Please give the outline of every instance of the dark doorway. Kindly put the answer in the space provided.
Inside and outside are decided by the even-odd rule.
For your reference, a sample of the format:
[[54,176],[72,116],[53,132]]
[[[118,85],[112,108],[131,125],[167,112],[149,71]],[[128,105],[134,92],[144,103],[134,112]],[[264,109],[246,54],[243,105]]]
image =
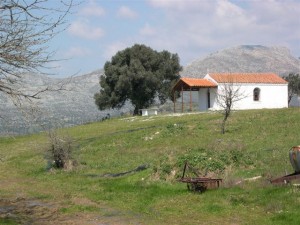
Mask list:
[[207,94],[207,104],[208,108],[212,107],[210,105],[210,89],[208,89]]

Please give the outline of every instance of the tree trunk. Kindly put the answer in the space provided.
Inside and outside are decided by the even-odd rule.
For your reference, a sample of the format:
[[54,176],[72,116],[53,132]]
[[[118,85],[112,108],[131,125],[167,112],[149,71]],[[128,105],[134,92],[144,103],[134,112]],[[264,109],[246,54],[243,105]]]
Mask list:
[[137,106],[135,106],[134,110],[133,115],[140,115],[141,113],[139,111],[139,107]]
[[229,110],[227,111],[226,111],[222,122],[221,125],[221,133],[224,134],[225,134],[225,128],[226,122],[230,114],[230,110]]
[[223,120],[221,124],[221,134],[224,134],[225,132],[225,126],[226,120]]

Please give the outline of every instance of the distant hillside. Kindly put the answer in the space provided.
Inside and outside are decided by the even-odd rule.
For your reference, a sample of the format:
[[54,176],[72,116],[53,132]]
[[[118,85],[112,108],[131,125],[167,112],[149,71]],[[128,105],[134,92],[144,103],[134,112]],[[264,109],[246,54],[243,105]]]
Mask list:
[[291,55],[289,49],[282,47],[269,47],[258,45],[243,45],[241,46],[233,47],[222,50],[211,54],[204,58],[198,59],[194,61],[190,64],[185,67],[184,68],[181,74],[184,77],[203,77],[209,72],[273,72],[278,74],[281,76],[287,75],[292,72],[296,73],[300,73],[300,60]]
[[[129,111],[129,109],[125,107],[121,110],[109,110],[99,111],[94,102],[94,94],[100,90],[99,77],[104,74],[102,69],[85,75],[61,79],[35,74],[24,74],[23,77],[22,84],[24,89],[33,91],[48,86],[57,86],[64,82],[66,91],[52,92],[46,92],[41,95],[41,99],[33,102],[38,107],[36,112],[35,110],[35,118],[33,122],[31,118],[26,121],[27,114],[23,115],[12,103],[6,96],[0,95],[0,114],[3,119],[0,119],[0,134],[10,134],[29,133],[36,132],[42,129],[41,125],[47,128],[52,127],[61,127],[70,126],[101,120],[109,114],[111,116],[115,116]],[[25,106],[24,112],[31,114]]]

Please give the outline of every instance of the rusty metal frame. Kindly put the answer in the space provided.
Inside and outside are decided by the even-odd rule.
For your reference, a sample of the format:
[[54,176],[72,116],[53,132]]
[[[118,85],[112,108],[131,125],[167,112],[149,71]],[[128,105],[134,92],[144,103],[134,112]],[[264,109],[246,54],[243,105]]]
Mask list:
[[282,177],[277,178],[273,180],[271,180],[271,183],[274,184],[285,184],[290,183],[290,181],[298,179],[300,179],[300,174],[298,173],[292,173],[294,174],[290,174]]
[[[204,177],[200,177],[198,173],[194,168],[189,165],[187,161],[186,161],[184,165],[183,173],[181,178],[178,181],[188,184],[187,185],[188,190],[200,192],[204,192],[207,189],[219,188],[222,181],[222,179],[220,178],[213,178],[202,176]],[[187,169],[189,169],[197,176],[193,178],[187,177],[185,177],[185,176]]]

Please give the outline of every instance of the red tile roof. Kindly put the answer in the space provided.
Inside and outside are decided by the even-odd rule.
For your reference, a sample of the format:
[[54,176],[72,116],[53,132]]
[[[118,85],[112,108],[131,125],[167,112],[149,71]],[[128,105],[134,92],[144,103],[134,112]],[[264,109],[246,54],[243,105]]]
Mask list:
[[259,83],[278,84],[286,84],[289,83],[282,78],[274,73],[212,73],[208,75],[219,83]]
[[190,78],[181,78],[181,80],[189,86],[192,87],[216,87],[218,86],[214,83],[206,79],[202,79]]
[[213,87],[217,87],[217,85],[211,81],[210,81],[206,79],[187,78],[186,78],[182,78],[174,85],[173,90],[173,91],[178,90],[176,91],[187,90],[199,90],[199,88],[206,88]]
[[[212,73],[208,75],[218,83],[254,83],[275,84],[285,84],[289,83],[282,78],[274,73]],[[187,78],[182,78],[174,85],[173,90],[189,90],[194,89],[192,90],[197,90],[201,88],[217,87],[218,85],[211,81],[207,79]]]

